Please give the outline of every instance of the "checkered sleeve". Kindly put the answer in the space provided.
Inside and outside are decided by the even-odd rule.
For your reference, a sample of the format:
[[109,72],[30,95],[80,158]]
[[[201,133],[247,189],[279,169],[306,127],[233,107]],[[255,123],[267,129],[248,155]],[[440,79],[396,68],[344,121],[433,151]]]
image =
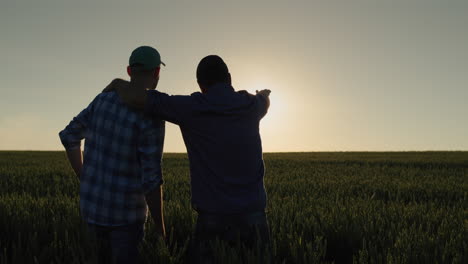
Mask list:
[[144,193],[147,194],[163,183],[161,166],[162,160],[165,131],[165,123],[161,119],[156,121],[153,121],[144,127],[139,140],[138,147],[139,156],[142,174],[142,184]]
[[60,139],[62,143],[66,150],[70,150],[82,147],[81,146],[81,140],[85,138],[87,128],[89,125],[91,115],[94,103],[95,103],[96,99],[87,107],[83,110],[75,117],[73,119],[59,134]]

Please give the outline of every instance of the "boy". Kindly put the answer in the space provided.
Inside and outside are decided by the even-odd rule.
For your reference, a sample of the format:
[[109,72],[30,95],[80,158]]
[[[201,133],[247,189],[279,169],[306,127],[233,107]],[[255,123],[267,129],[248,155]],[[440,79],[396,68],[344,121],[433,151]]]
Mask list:
[[[99,252],[100,262],[123,263],[135,263],[138,259],[138,244],[142,241],[147,213],[149,207],[158,233],[164,238],[166,233],[163,218],[162,191],[161,187],[162,181],[161,163],[165,129],[164,121],[157,119],[151,119],[123,104],[115,92],[99,94],[86,109],[73,119],[67,127],[58,134],[66,150],[69,161],[80,181],[80,206],[81,216],[97,239],[100,246]],[[154,90],[158,83],[161,61],[160,55],[156,49],[143,45],[132,52],[127,70],[132,82],[141,84]],[[85,139],[84,160],[81,150],[81,139]]]

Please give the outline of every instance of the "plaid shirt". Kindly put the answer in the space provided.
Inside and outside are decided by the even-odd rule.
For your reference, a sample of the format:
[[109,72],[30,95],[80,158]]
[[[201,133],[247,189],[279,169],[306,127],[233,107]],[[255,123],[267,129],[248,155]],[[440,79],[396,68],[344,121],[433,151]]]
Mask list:
[[59,133],[62,144],[68,150],[81,147],[81,139],[85,139],[84,158],[82,173],[80,177],[80,209],[83,218],[89,223],[107,226],[117,226],[147,221],[146,220],[148,210],[145,198],[145,194],[162,184],[161,162],[165,130],[165,124],[163,120],[149,119],[141,113],[133,111],[123,104],[115,92],[100,93],[89,106],[76,116],[64,130]]

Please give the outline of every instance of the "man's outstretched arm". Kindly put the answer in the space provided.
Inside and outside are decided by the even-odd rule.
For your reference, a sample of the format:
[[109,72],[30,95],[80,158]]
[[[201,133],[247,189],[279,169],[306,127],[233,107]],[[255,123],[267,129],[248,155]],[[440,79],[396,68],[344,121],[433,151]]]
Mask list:
[[259,112],[260,110],[259,115],[260,119],[264,117],[268,111],[268,110],[270,106],[270,100],[269,98],[271,91],[267,89],[259,91],[257,89],[256,94],[257,98],[259,98],[260,105]]

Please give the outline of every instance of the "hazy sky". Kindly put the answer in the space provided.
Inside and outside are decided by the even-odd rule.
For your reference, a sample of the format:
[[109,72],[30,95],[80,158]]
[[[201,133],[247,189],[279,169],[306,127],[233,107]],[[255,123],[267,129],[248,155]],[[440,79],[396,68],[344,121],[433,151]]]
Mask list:
[[[158,89],[169,94],[189,94],[198,90],[194,71],[200,59],[209,54],[217,54],[224,58],[230,69],[235,89],[252,91],[267,88],[272,90],[270,111],[260,124],[264,151],[403,150],[468,150],[468,1],[433,0],[303,1],[256,1],[248,0],[226,1],[206,0],[168,1],[129,1],[1,0],[0,5],[0,92],[0,149],[23,149],[46,150],[62,149],[57,134],[77,114],[115,77],[127,78],[125,71],[131,51],[139,45],[151,45],[159,50],[167,67],[163,68]],[[165,152],[186,151],[178,127],[167,125]]]

